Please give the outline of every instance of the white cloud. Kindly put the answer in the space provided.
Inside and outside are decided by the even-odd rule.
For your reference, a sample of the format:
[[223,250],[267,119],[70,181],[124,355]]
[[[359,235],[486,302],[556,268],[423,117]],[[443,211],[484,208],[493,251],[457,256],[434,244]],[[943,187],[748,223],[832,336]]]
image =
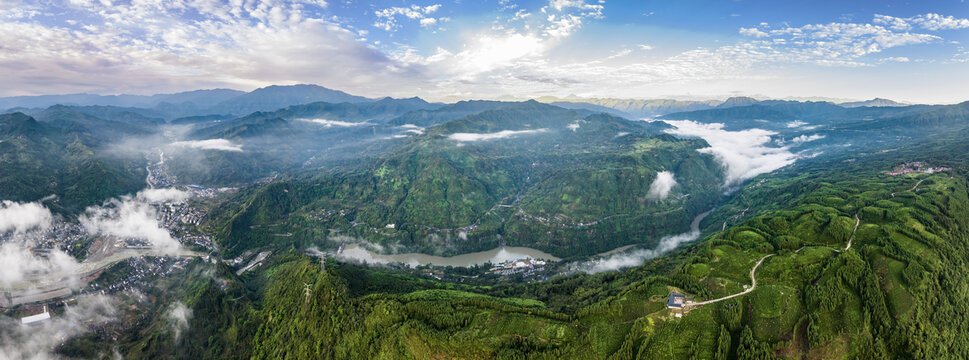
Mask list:
[[613,271],[642,265],[647,260],[652,259],[662,255],[676,248],[682,243],[696,240],[701,234],[699,228],[700,222],[713,210],[700,214],[695,217],[691,224],[690,231],[684,233],[662,237],[659,243],[654,249],[636,249],[614,254],[601,258],[573,264],[570,267],[575,270],[590,273],[595,273]]
[[137,195],[138,198],[150,203],[167,203],[165,202],[179,203],[183,202],[191,197],[191,193],[173,188],[158,188],[156,189],[147,189],[140,191]]
[[803,135],[795,137],[788,141],[784,141],[780,140],[777,141],[779,145],[797,145],[802,144],[808,142],[819,140],[825,138],[825,135],[814,134],[812,135]]
[[933,31],[962,29],[969,28],[969,19],[950,16],[946,16],[934,13],[925,14],[906,18],[901,18],[878,14],[874,15],[873,23],[884,25],[896,30],[908,30],[916,26],[920,28]]
[[49,228],[53,219],[52,213],[45,207],[38,203],[21,203],[4,200],[0,202],[0,234],[6,233],[11,231],[15,234],[21,235],[31,231],[43,231]]
[[520,130],[516,131],[512,130],[507,130],[491,133],[454,133],[448,136],[449,139],[461,142],[466,142],[483,141],[508,138],[523,135],[528,135],[546,132],[548,129],[538,129],[536,130]]
[[61,359],[54,350],[68,339],[94,330],[117,317],[117,309],[113,300],[105,295],[84,295],[77,298],[77,304],[66,307],[63,313],[52,316],[50,320],[31,326],[20,326],[18,319],[0,315],[0,359],[29,359],[34,360]]
[[180,141],[172,143],[171,146],[197,149],[204,150],[209,150],[230,151],[239,152],[243,151],[241,145],[237,145],[226,139],[206,139],[208,140]]
[[89,233],[115,236],[123,239],[128,238],[143,240],[152,245],[152,250],[161,254],[174,254],[182,247],[158,221],[156,209],[147,202],[149,198],[159,199],[173,194],[165,194],[157,192],[143,192],[133,197],[129,196],[109,200],[102,206],[94,206],[87,208],[84,214],[79,217],[79,222]]
[[793,163],[796,159],[796,155],[784,148],[766,146],[771,142],[771,136],[777,134],[771,131],[759,129],[751,129],[739,131],[727,131],[723,129],[723,124],[715,123],[707,124],[686,120],[664,121],[675,127],[666,131],[681,136],[695,136],[703,139],[711,146],[697,151],[711,154],[725,167],[725,186],[730,187],[738,185],[745,180],[763,173],[770,172]]
[[189,320],[191,320],[193,313],[192,309],[185,306],[181,301],[177,301],[170,306],[166,315],[169,322],[169,326],[173,333],[175,343],[177,343],[183,331],[189,330]]
[[632,53],[632,49],[625,49],[618,51],[607,57],[607,59],[613,59],[623,57]]
[[[390,59],[379,50],[361,41],[361,33],[314,11],[322,2],[278,1],[121,2],[105,5],[98,2],[52,5],[46,11],[69,13],[73,23],[40,23],[24,19],[4,20],[0,14],[0,41],[5,47],[0,53],[0,71],[6,74],[4,83],[13,84],[4,94],[90,92],[112,93],[127,92],[156,92],[189,88],[238,87],[250,88],[274,84],[313,83],[377,94],[386,93],[388,86],[419,85],[418,70]],[[327,66],[320,66],[320,59],[326,59]]]
[[759,38],[766,37],[770,36],[767,33],[756,28],[747,28],[741,27],[739,31],[740,34],[746,36],[754,37]]
[[356,126],[373,125],[365,122],[347,122],[335,120],[331,120],[320,118],[315,118],[313,119],[300,119],[300,120],[314,123],[322,125],[325,127],[352,127]]
[[904,63],[910,62],[910,59],[907,57],[887,57],[880,60],[879,63],[891,62]]
[[654,48],[653,46],[646,44],[641,44],[637,46],[639,47],[638,48],[644,51],[646,51],[653,50]]
[[75,275],[73,279],[71,275],[75,274],[78,263],[72,256],[54,248],[47,257],[35,256],[30,250],[30,246],[27,242],[8,241],[0,245],[0,286],[7,288],[16,284],[20,284],[25,280],[38,274],[63,274],[68,277],[68,281],[77,280]]
[[580,124],[579,122],[575,122],[568,125],[567,124],[567,128],[575,132],[580,128]]
[[424,27],[431,27],[442,21],[447,21],[447,18],[436,18],[427,16],[440,9],[442,5],[437,4],[426,6],[412,5],[409,7],[392,7],[375,11],[374,14],[377,18],[373,25],[378,28],[388,31],[395,31],[401,28],[397,18],[402,17],[419,21],[420,25]]
[[648,199],[655,200],[662,200],[667,198],[673,187],[677,185],[677,183],[672,172],[667,171],[662,171],[656,174],[658,175],[651,184],[647,196]]
[[789,128],[797,128],[808,124],[809,123],[799,120],[796,120],[786,123],[786,127]]

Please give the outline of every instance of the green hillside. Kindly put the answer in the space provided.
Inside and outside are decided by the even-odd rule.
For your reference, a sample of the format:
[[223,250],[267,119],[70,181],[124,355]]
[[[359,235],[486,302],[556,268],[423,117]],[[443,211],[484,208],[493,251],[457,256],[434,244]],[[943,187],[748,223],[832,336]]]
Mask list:
[[[166,327],[148,321],[139,336],[123,337],[119,350],[129,358],[171,357],[300,358],[458,358],[541,359],[728,358],[751,359],[788,358],[959,358],[969,355],[969,343],[960,335],[969,330],[964,283],[969,230],[961,220],[969,216],[969,184],[963,174],[969,167],[966,145],[954,139],[913,146],[879,154],[806,163],[751,184],[738,191],[713,218],[733,217],[744,202],[757,204],[734,225],[684,249],[627,272],[563,276],[539,283],[480,287],[435,282],[329,262],[326,268],[301,254],[278,255],[256,270],[239,277],[223,271],[218,277],[230,280],[228,290],[217,290],[218,281],[207,275],[192,275],[191,290],[178,296],[196,311],[186,334],[173,344]],[[680,318],[666,308],[667,295],[679,291],[696,303],[743,292],[759,259],[753,291],[731,299],[692,307]],[[934,174],[889,175],[885,173],[904,161],[924,160],[956,169]],[[804,189],[779,202],[768,202],[775,192],[793,188]],[[83,343],[74,343],[71,352],[84,348]]]
[[[457,119],[426,130],[377,160],[351,171],[299,177],[243,191],[236,201],[215,213],[213,224],[221,229],[218,237],[232,254],[264,246],[284,246],[292,243],[336,246],[324,241],[331,236],[352,236],[378,244],[404,246],[410,249],[439,254],[452,254],[493,248],[503,243],[535,247],[562,256],[587,255],[630,244],[655,242],[662,235],[686,231],[693,216],[710,209],[720,196],[721,168],[712,158],[694,151],[707,145],[702,140],[685,140],[659,134],[666,124],[635,122],[603,114],[582,116],[574,111],[528,101],[501,110],[487,111]],[[680,181],[673,195],[661,201],[647,199],[647,190],[659,171],[673,171]],[[455,134],[490,134],[502,131],[525,131],[519,135],[503,139],[466,141],[452,139]],[[283,233],[295,234],[286,238],[270,236]]]

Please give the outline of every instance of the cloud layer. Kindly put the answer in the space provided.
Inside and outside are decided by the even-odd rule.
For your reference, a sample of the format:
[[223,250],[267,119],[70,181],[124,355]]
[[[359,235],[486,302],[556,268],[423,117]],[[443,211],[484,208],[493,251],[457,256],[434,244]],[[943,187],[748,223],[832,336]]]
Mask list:
[[313,119],[301,119],[299,120],[310,122],[321,125],[325,127],[351,127],[356,126],[373,125],[365,122],[348,122],[335,120],[331,120],[320,118],[315,118]]
[[759,129],[751,129],[739,131],[727,131],[723,129],[724,125],[719,123],[703,123],[687,120],[664,121],[675,127],[666,131],[676,135],[698,137],[703,139],[711,146],[697,151],[713,155],[725,168],[725,186],[730,187],[738,185],[745,180],[763,173],[767,173],[788,165],[794,163],[797,157],[786,148],[768,146],[771,142],[771,137],[775,132]]
[[209,150],[230,151],[239,152],[243,151],[241,145],[234,144],[230,141],[226,139],[209,139],[205,140],[185,141],[178,141],[171,144],[171,146],[204,150]]
[[503,139],[525,135],[531,135],[546,132],[548,129],[537,129],[535,130],[507,130],[491,133],[454,133],[448,136],[449,139],[461,142],[470,142]]

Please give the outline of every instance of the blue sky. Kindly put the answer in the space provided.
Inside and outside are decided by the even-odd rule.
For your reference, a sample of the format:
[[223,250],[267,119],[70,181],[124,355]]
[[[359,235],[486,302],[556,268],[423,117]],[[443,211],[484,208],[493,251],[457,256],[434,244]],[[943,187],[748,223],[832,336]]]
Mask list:
[[863,99],[885,97],[909,102],[952,103],[969,99],[969,6],[961,0],[933,1],[642,1],[628,2],[591,0],[399,1],[366,2],[329,0],[50,0],[40,1],[0,0],[0,96],[86,92],[106,94],[128,93],[143,94],[221,87],[248,90],[272,84],[314,83],[366,96],[419,96],[434,100],[552,96],[643,98],[719,98],[734,96]]

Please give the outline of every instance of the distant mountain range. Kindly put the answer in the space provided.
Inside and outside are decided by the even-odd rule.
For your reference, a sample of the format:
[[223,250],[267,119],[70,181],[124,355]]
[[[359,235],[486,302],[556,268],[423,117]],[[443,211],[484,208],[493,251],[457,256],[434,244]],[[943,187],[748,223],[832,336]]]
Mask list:
[[171,118],[220,114],[244,115],[257,111],[271,111],[290,106],[316,102],[343,103],[352,103],[367,102],[375,100],[316,85],[294,85],[290,86],[270,86],[247,92],[225,89],[200,90],[169,94],[161,94],[148,96],[134,95],[105,95],[83,94],[23,96],[0,98],[0,109],[31,109],[44,108],[55,105],[86,106],[106,106],[149,109],[153,110],[160,116]]
[[[6,97],[0,99],[0,110],[31,112],[31,109],[41,109],[56,105],[83,106],[104,106],[141,109],[139,113],[151,117],[169,120],[202,116],[241,116],[260,111],[273,111],[290,106],[322,102],[334,104],[374,102],[379,100],[350,94],[345,92],[316,85],[302,84],[283,86],[273,85],[248,92],[226,89],[196,90],[171,94],[141,95],[110,95],[78,94]],[[546,96],[537,98],[536,101],[570,109],[579,109],[597,113],[603,113],[630,118],[651,118],[676,113],[749,106],[767,102],[776,103],[783,100],[760,100],[749,97],[732,97],[722,101],[718,100],[632,99],[608,98],[585,98],[570,96],[563,98]],[[828,101],[823,102],[847,108],[866,107],[899,107],[908,105],[887,99],[876,98],[871,100],[839,103]],[[474,109],[475,105],[501,101],[458,101],[456,111],[461,114],[460,108]],[[144,114],[149,109],[152,114]]]

